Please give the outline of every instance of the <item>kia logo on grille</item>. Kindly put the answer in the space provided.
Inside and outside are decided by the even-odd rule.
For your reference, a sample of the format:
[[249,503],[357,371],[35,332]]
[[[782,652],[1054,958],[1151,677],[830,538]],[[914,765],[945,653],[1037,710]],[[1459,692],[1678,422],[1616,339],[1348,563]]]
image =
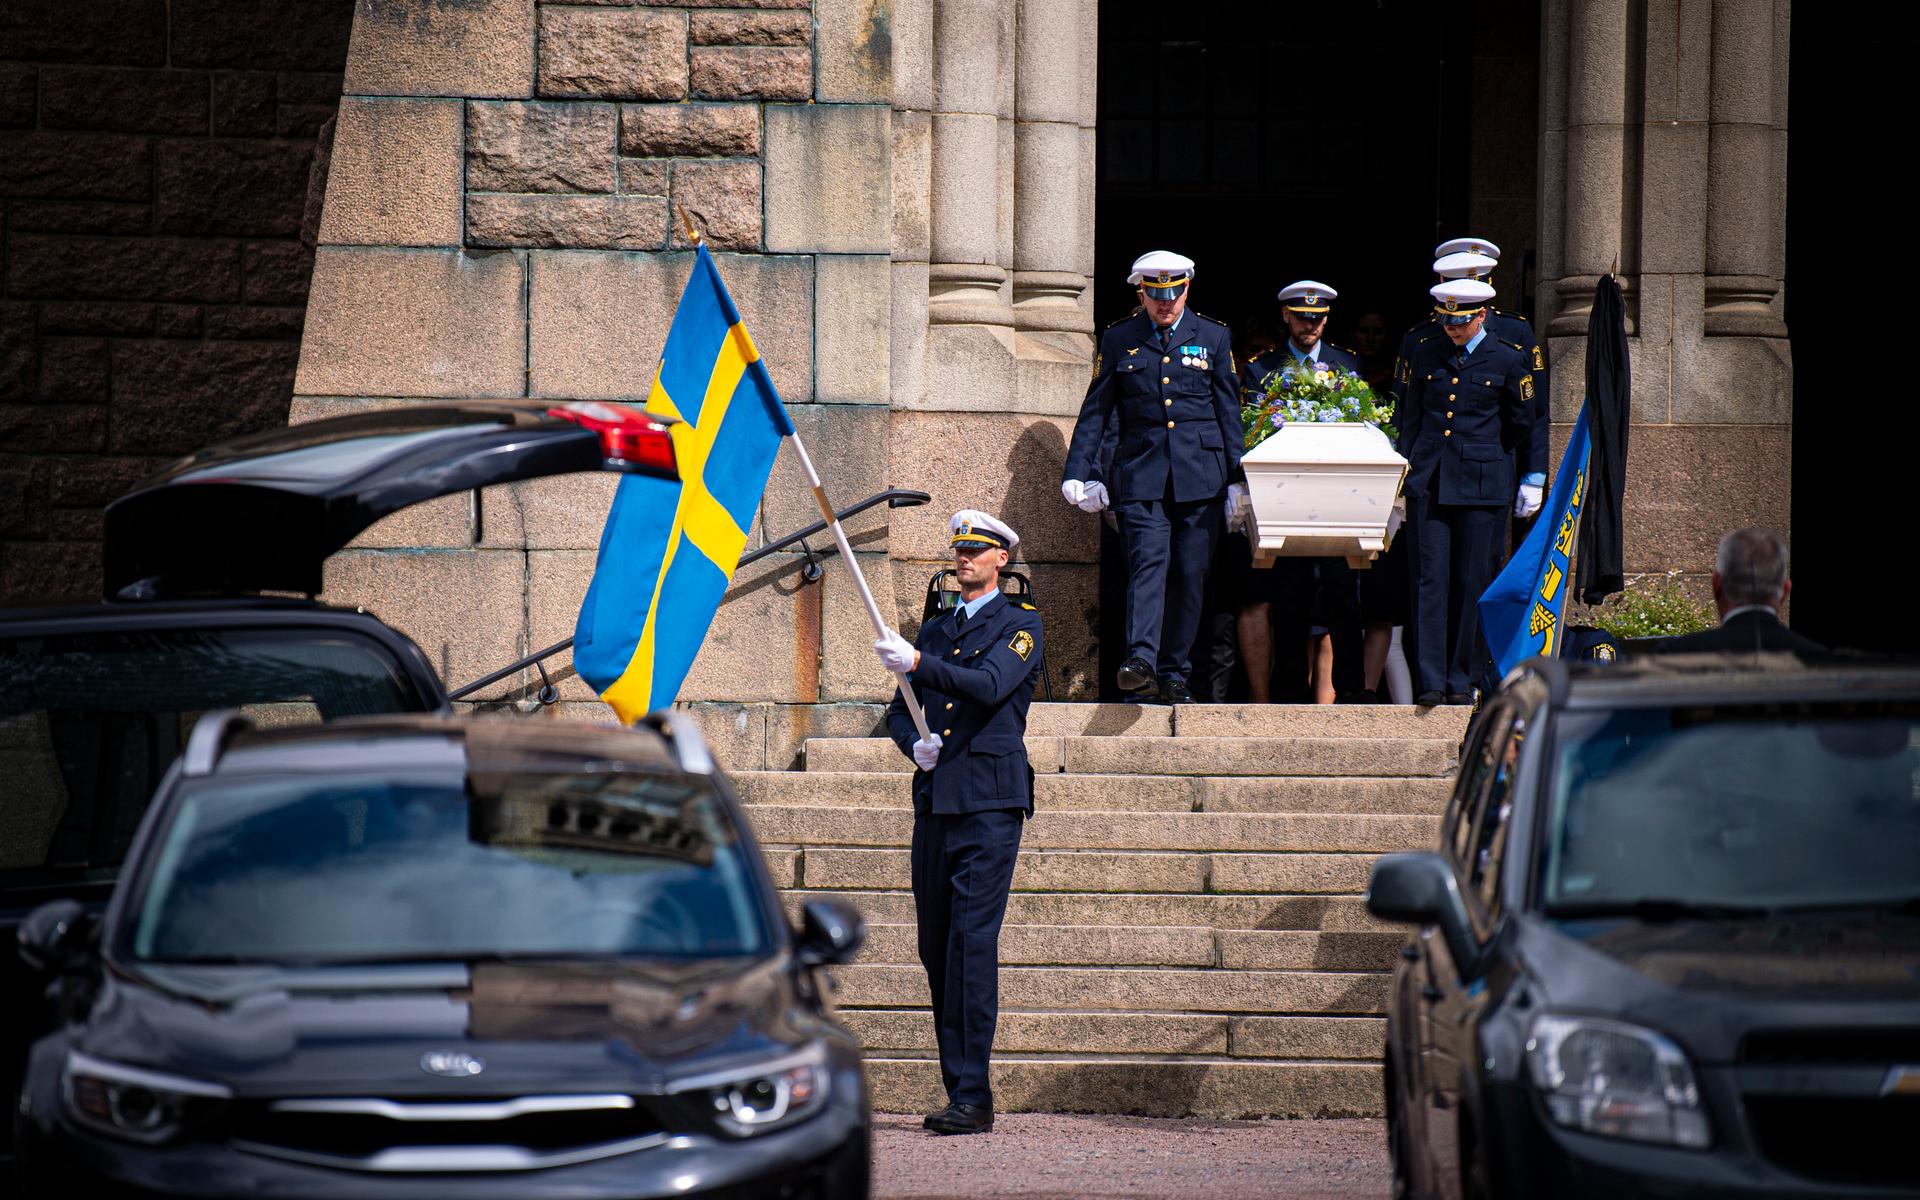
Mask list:
[[480,1075],[485,1068],[485,1061],[477,1056],[455,1051],[430,1051],[422,1055],[420,1062],[421,1069],[427,1073],[443,1077],[462,1078]]

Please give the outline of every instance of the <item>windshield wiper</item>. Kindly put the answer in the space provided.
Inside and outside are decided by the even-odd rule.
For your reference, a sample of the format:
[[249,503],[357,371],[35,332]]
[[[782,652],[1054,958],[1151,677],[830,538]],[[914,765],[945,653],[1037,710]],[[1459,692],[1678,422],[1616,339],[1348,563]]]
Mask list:
[[1852,911],[1870,911],[1906,915],[1920,915],[1920,895],[1913,896],[1840,900],[1810,904],[1783,906],[1775,909],[1775,913],[1788,914]]
[[1772,915],[1778,910],[1762,905],[1740,905],[1689,901],[1672,898],[1647,898],[1629,902],[1613,901],[1566,904],[1550,906],[1547,910],[1548,915],[1563,917],[1623,916],[1648,921],[1669,921],[1683,919],[1727,920],[1764,918]]

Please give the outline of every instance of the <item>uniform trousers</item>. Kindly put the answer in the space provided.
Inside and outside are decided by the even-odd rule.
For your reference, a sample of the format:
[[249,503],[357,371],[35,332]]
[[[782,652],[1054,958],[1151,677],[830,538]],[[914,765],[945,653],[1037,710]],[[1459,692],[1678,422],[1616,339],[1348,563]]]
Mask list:
[[1410,545],[1410,573],[1414,582],[1414,691],[1468,694],[1481,677],[1484,653],[1477,602],[1497,572],[1501,537],[1504,533],[1504,506],[1489,507],[1439,504],[1424,496],[1409,500]]
[[998,943],[1026,813],[1021,809],[994,809],[960,814],[917,813],[913,827],[910,864],[921,962],[927,974],[943,1081],[951,1102],[990,1107],[992,1094],[988,1071],[998,1014]]
[[1183,503],[1172,499],[1170,488],[1167,498],[1155,501],[1116,501],[1114,508],[1124,543],[1128,575],[1127,632],[1129,654],[1151,664],[1159,677],[1185,681],[1191,668],[1191,653],[1202,609],[1206,580],[1224,521],[1221,497]]

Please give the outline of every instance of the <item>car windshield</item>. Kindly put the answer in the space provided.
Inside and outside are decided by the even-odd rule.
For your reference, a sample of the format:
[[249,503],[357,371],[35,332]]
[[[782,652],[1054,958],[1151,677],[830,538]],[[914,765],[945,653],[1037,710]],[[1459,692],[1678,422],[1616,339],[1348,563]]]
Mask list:
[[1678,915],[1690,909],[1733,911],[1909,905],[1920,893],[1920,719],[1913,707],[1835,708],[1647,708],[1565,716],[1559,723],[1542,895],[1549,911],[1580,912],[1663,908]]
[[1875,705],[1848,709],[1639,709],[1567,716],[1559,722],[1548,833],[1543,840],[1542,897],[1549,911],[1594,912],[1664,909],[1682,916],[1687,909],[1742,911],[1912,905],[1920,895],[1920,717],[1912,706]]
[[37,889],[113,880],[147,803],[199,717],[209,710],[237,706],[259,725],[313,723],[338,717],[422,710],[428,705],[390,651],[363,636],[308,628],[246,630],[164,629],[0,637],[0,762],[5,762],[5,805],[0,807],[0,889],[10,903],[30,904]]
[[618,956],[682,958],[763,954],[771,940],[742,842],[707,779],[700,776],[595,771],[478,777],[471,796],[460,771],[290,778],[279,776],[208,781],[187,794],[172,813],[135,914],[129,948],[134,959],[165,962],[306,964]]

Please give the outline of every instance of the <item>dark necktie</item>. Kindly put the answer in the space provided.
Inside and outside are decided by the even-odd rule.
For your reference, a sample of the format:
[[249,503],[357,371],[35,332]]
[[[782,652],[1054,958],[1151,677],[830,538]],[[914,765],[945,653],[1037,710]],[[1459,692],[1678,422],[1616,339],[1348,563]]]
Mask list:
[[967,608],[964,605],[956,609],[956,630],[964,627],[968,620],[969,613]]

